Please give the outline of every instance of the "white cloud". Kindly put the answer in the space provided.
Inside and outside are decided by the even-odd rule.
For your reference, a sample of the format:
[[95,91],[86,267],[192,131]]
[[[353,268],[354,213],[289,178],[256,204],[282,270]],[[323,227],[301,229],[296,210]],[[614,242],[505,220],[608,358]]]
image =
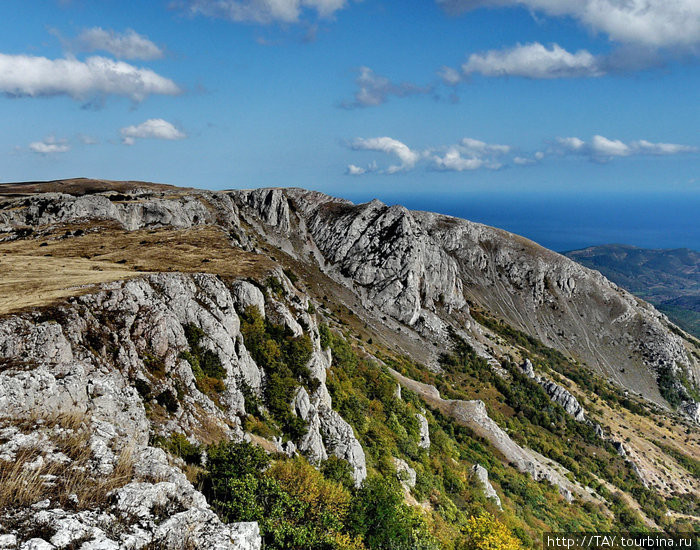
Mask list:
[[64,43],[73,51],[80,51],[84,52],[103,51],[109,52],[117,58],[151,60],[163,57],[163,50],[146,37],[137,33],[133,29],[128,29],[123,33],[119,33],[112,30],[106,30],[99,27],[82,30],[78,37]]
[[402,142],[389,137],[379,137],[377,138],[358,138],[351,143],[351,149],[381,152],[395,156],[400,160],[400,164],[391,165],[382,170],[377,169],[375,162],[364,169],[354,165],[348,165],[347,173],[353,175],[360,175],[371,172],[376,172],[386,174],[393,174],[414,169],[419,162],[423,161],[433,168],[442,171],[462,171],[475,170],[480,168],[499,169],[502,165],[501,158],[512,149],[506,145],[490,144],[470,138],[465,138],[456,144],[420,151],[412,149]]
[[606,33],[612,40],[620,43],[637,44],[655,47],[690,47],[700,44],[700,3],[696,0],[435,0],[449,12],[457,13],[483,7],[521,6],[556,17],[572,17],[596,32]]
[[629,146],[619,140],[612,140],[596,134],[592,139],[590,144],[590,148],[595,156],[604,157],[616,157],[629,156],[632,152]]
[[499,50],[493,50],[472,54],[462,66],[463,73],[468,76],[474,73],[479,73],[489,77],[512,76],[517,76],[535,79],[571,78],[578,77],[594,77],[602,75],[606,72],[602,69],[600,59],[585,50],[580,50],[575,53],[570,53],[556,44],[552,44],[549,48],[539,43],[532,43]]
[[175,95],[182,92],[172,80],[163,77],[148,69],[136,67],[127,63],[102,57],[90,57],[84,61],[70,58],[60,59],[22,55],[12,55],[0,54],[0,93],[15,97],[29,96],[34,97],[65,95],[81,101],[100,95],[119,95],[128,97],[135,101],[141,101],[151,94]]
[[474,156],[467,158],[463,157],[460,151],[455,147],[450,147],[443,156],[435,155],[432,158],[436,169],[448,171],[458,171],[475,170],[484,166],[485,164],[484,160]]
[[361,175],[366,173],[368,169],[351,164],[347,166],[347,171],[345,172],[349,175]]
[[571,137],[561,138],[561,137],[556,139],[556,142],[560,145],[566,150],[574,152],[582,151],[586,147],[586,143],[582,140],[576,137]]
[[319,18],[330,18],[338,11],[344,8],[347,4],[346,0],[187,0],[175,2],[171,5],[183,8],[193,15],[201,15],[217,18],[226,19],[237,22],[251,22],[265,24],[276,22],[285,23],[293,23],[298,22],[303,11],[307,9],[315,11]]
[[651,155],[657,156],[662,155],[672,155],[698,152],[698,147],[667,143],[654,143],[644,140],[633,141],[628,143],[618,140],[609,139],[600,135],[595,135],[588,143],[576,137],[559,138],[555,140],[554,152],[561,154],[574,154],[584,156],[598,162],[606,162],[615,158],[632,156]]
[[471,138],[463,138],[459,143],[459,144],[463,151],[474,154],[478,154],[482,155],[487,154],[491,154],[500,155],[508,153],[511,149],[511,147],[506,145],[490,144]]
[[46,155],[60,153],[65,153],[69,151],[71,147],[70,146],[65,139],[57,139],[53,136],[50,136],[42,141],[33,142],[29,144],[29,150],[37,154]]
[[672,155],[677,154],[697,152],[699,148],[690,146],[676,144],[662,143],[654,143],[644,140],[640,140],[632,143],[632,148],[644,154],[653,155]]
[[380,169],[374,161],[365,167],[349,164],[345,174],[356,176],[372,173],[385,174],[393,174],[409,171],[421,166],[440,171],[464,172],[482,169],[497,170],[508,164],[516,166],[531,166],[539,163],[549,156],[576,155],[602,164],[621,157],[673,155],[700,152],[699,147],[669,143],[655,143],[645,140],[626,142],[595,135],[588,142],[576,137],[560,137],[550,142],[550,147],[545,151],[540,150],[523,154],[508,145],[489,143],[471,138],[464,138],[454,144],[419,150],[413,149],[404,143],[390,137],[358,138],[349,143],[350,148],[356,151],[372,151],[386,154],[397,158],[400,162]]
[[397,84],[393,83],[387,78],[377,74],[371,69],[367,67],[360,67],[358,76],[355,82],[358,87],[353,100],[340,102],[340,106],[344,108],[350,108],[376,106],[385,103],[390,96],[403,97],[419,94],[427,94],[432,90],[428,87],[420,87],[413,84],[404,82]]
[[358,138],[353,141],[351,145],[353,150],[363,150],[387,153],[395,156],[400,160],[400,164],[390,166],[383,172],[390,174],[413,169],[421,156],[420,152],[411,150],[408,146],[399,141],[389,137],[377,137],[375,138]]
[[447,147],[443,155],[435,154],[432,157],[434,168],[439,170],[454,171],[458,171],[475,170],[481,168],[498,169],[502,167],[501,157],[510,152],[511,147],[506,145],[491,144],[471,138],[463,138],[458,144]]
[[457,84],[461,81],[462,77],[460,73],[455,68],[444,66],[438,71],[438,75],[444,83],[448,85],[453,86]]
[[138,125],[134,125],[123,128],[120,131],[124,145],[133,145],[136,139],[154,139],[175,140],[184,139],[187,135],[169,122],[162,119],[150,119]]
[[93,136],[84,134],[80,134],[79,133],[78,138],[82,144],[87,145],[95,145],[100,143],[99,139]]

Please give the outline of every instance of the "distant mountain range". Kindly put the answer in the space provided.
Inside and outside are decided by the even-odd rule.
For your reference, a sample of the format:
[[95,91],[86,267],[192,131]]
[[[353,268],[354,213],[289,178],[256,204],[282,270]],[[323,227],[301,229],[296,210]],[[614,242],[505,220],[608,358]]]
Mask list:
[[675,249],[645,249],[626,245],[612,244],[585,248],[565,253],[565,255],[587,267],[600,271],[606,277],[625,289],[650,302],[677,324],[700,339],[700,252],[685,248]]

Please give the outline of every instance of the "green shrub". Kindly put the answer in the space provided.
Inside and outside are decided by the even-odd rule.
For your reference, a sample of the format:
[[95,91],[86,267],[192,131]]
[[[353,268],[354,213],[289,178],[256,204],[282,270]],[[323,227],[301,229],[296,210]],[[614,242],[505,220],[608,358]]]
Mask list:
[[[249,306],[241,315],[241,329],[246,347],[257,364],[264,369],[267,376],[263,392],[264,403],[281,428],[293,438],[297,438],[306,433],[306,423],[291,412],[290,401],[297,387],[303,382],[312,392],[318,384],[311,377],[307,365],[313,352],[312,342],[307,334],[296,336],[285,326],[276,325],[263,318],[261,313],[255,306]],[[257,403],[255,408],[259,411],[260,408]]]
[[320,470],[327,479],[341,484],[347,488],[352,488],[354,484],[354,480],[352,474],[352,468],[348,462],[335,456],[330,456],[327,460],[323,461],[320,467]]
[[365,481],[353,500],[349,516],[350,529],[362,536],[369,548],[388,549],[405,549],[438,547],[429,534],[426,523],[417,511],[404,503],[402,492],[398,486],[381,477],[371,477]]
[[150,400],[151,396],[151,388],[149,384],[144,380],[138,377],[134,382],[134,387],[137,391],[143,400],[146,401]]
[[177,412],[179,405],[177,398],[172,392],[172,391],[168,389],[160,393],[156,398],[157,403],[164,407],[168,412],[173,413]]
[[200,464],[202,452],[201,447],[192,443],[182,433],[172,433],[169,438],[161,436],[155,436],[150,443],[162,448],[171,454],[179,457],[189,464]]

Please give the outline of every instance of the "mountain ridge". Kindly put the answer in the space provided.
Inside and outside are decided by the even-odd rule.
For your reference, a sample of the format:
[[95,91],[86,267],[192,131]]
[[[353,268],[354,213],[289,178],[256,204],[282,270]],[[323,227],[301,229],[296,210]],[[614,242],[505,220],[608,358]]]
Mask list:
[[[315,490],[299,493],[285,472],[292,468],[316,488],[335,482],[355,515],[379,482],[397,490],[397,517],[411,517],[417,527],[397,530],[429,548],[454,548],[471,515],[493,514],[530,548],[543,530],[575,524],[588,528],[683,526],[696,513],[700,489],[692,475],[699,417],[693,401],[697,377],[693,344],[660,313],[594,272],[522,238],[481,224],[373,201],[358,205],[310,190],[278,188],[218,192],[87,183],[88,193],[0,194],[0,266],[13,276],[0,278],[13,299],[0,302],[0,408],[11,415],[0,419],[0,479],[6,482],[9,460],[28,455],[24,464],[53,464],[67,450],[62,434],[88,441],[89,457],[72,451],[64,466],[36,467],[61,481],[7,514],[0,489],[0,527],[24,544],[28,525],[43,522],[42,540],[57,546],[92,532],[92,539],[139,548],[188,542],[206,548],[275,548],[281,532],[317,537],[337,549],[373,548],[370,541],[388,534],[339,515],[333,531],[295,522],[293,513],[275,523],[232,500],[222,505],[216,463],[252,442],[271,452],[272,468],[229,480],[255,502],[271,498],[256,492],[274,482],[286,499],[304,499]],[[73,467],[110,480],[99,499],[66,482]],[[420,543],[403,539],[401,549]]]

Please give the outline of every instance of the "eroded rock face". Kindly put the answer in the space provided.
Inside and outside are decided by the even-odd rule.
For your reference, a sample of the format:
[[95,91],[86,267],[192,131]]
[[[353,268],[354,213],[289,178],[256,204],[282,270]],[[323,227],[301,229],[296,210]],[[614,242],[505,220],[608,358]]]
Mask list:
[[700,403],[692,401],[684,402],[681,406],[681,410],[691,419],[696,423],[700,424]]
[[[215,275],[169,273],[105,284],[99,292],[78,297],[52,310],[0,318],[0,409],[4,418],[0,459],[12,461],[20,450],[28,446],[43,448],[36,466],[68,459],[38,435],[21,434],[11,423],[23,418],[49,418],[79,414],[89,419],[90,432],[86,440],[91,456],[89,464],[96,476],[109,476],[116,468],[127,444],[133,457],[133,480],[114,490],[101,513],[93,516],[74,510],[65,510],[48,501],[47,528],[58,532],[60,541],[94,534],[97,545],[136,548],[155,543],[177,548],[186,539],[199,548],[258,548],[259,542],[254,526],[223,526],[179,469],[170,466],[164,451],[148,446],[150,432],[186,434],[194,440],[216,428],[223,438],[241,439],[240,417],[245,414],[244,390],[260,391],[266,373],[256,365],[245,347],[237,313],[252,304],[285,324],[294,333],[304,331],[284,303],[265,298],[256,286],[238,281],[229,288]],[[349,462],[357,485],[366,477],[365,455],[349,424],[334,410],[324,381],[332,359],[329,350],[321,350],[315,317],[304,313],[304,322],[312,334],[313,351],[308,369],[320,384],[311,396],[301,387],[292,402],[295,412],[309,423],[309,431],[299,442],[290,442],[286,451],[293,455],[299,450],[317,464],[333,454]],[[191,348],[186,335],[188,326],[197,327],[201,333],[197,346],[216,355],[225,372],[226,390],[220,394],[218,404],[199,390],[191,367],[182,352]],[[149,417],[144,406],[145,392],[155,399],[169,392],[171,401],[156,423]],[[121,539],[110,534],[116,524],[125,525]],[[26,521],[35,521],[35,509],[28,509]],[[36,541],[32,543],[57,545],[55,541]],[[300,310],[309,306],[300,301]]]
[[[440,334],[444,322],[477,334],[479,324],[469,317],[464,295],[497,317],[567,355],[572,355],[616,383],[653,401],[666,405],[658,389],[657,379],[662,368],[685,376],[696,384],[700,381],[700,361],[687,354],[682,339],[667,328],[668,320],[652,307],[619,288],[599,274],[525,239],[491,227],[433,213],[410,211],[398,206],[387,206],[378,201],[357,205],[320,194],[297,189],[279,190],[270,202],[288,210],[283,219],[260,229],[264,234],[286,234],[312,240],[322,257],[323,268],[340,283],[352,286],[370,305],[430,337]],[[276,221],[266,214],[268,207],[258,206],[263,192],[237,191],[230,195],[240,208],[247,208],[246,216]],[[690,398],[680,382],[675,389],[682,398]],[[297,226],[287,229],[286,214],[296,220]],[[288,199],[285,207],[280,192]]]
[[[665,406],[656,382],[661,372],[682,375],[696,385],[700,382],[700,361],[687,353],[682,339],[668,329],[668,320],[655,309],[606,280],[602,275],[522,238],[494,228],[438,214],[413,211],[375,201],[359,205],[301,189],[263,189],[217,193],[202,191],[171,193],[137,189],[129,192],[129,200],[110,200],[111,192],[76,197],[56,192],[13,199],[0,212],[0,231],[80,220],[114,220],[127,229],[154,227],[186,228],[213,223],[236,233],[239,245],[247,247],[254,241],[241,227],[241,215],[256,233],[300,260],[318,262],[327,273],[359,295],[363,303],[413,327],[428,338],[441,339],[447,325],[464,328],[467,333],[478,334],[480,326],[470,317],[465,297],[493,314],[550,346],[585,363],[623,387]],[[691,402],[690,395],[680,381],[671,388],[681,399]]]
[[501,501],[500,498],[491,484],[488,478],[488,472],[481,464],[475,464],[472,468],[472,473],[478,480],[483,487],[485,496],[493,501],[499,509],[502,509]]
[[521,447],[492,419],[488,415],[484,402],[480,400],[465,401],[461,400],[448,400],[442,399],[437,389],[433,386],[412,380],[389,368],[389,372],[405,387],[415,392],[429,404],[452,418],[458,423],[469,427],[479,436],[484,438],[505,457],[506,461],[522,472],[530,474],[535,481],[545,480],[558,487],[560,493],[569,503],[575,498],[580,498],[584,500],[592,500],[591,494],[578,484],[570,481],[566,476],[566,470],[562,467],[557,468],[549,464],[549,460],[531,449]]
[[532,364],[527,358],[521,367],[524,374],[535,381],[542,386],[542,387],[552,400],[562,406],[568,414],[570,414],[576,421],[583,422],[585,419],[585,410],[574,396],[566,389],[552,381],[536,374]]
[[430,441],[429,426],[427,420],[423,414],[417,413],[416,417],[419,423],[419,439],[418,446],[422,448],[429,449],[430,447]]
[[[261,542],[256,524],[224,525],[210,509],[203,495],[196,490],[178,468],[171,466],[164,450],[136,444],[132,441],[112,440],[104,434],[105,421],[96,425],[90,417],[86,416],[23,419],[22,430],[15,425],[17,418],[3,418],[0,423],[7,426],[1,429],[0,460],[15,462],[45,478],[47,482],[43,490],[43,499],[27,507],[10,507],[0,511],[0,529],[4,531],[0,548],[49,548],[142,549],[153,547],[181,548],[185,547],[259,550]],[[67,498],[52,490],[52,483],[69,483],[77,474],[79,482],[71,487],[77,492]],[[81,509],[84,498],[92,502],[88,508]],[[41,536],[28,539],[27,534],[41,532]],[[104,494],[100,494],[100,483],[107,483]],[[36,458],[27,463],[27,453]],[[123,478],[127,474],[133,477],[131,481]],[[111,457],[106,465],[105,455]],[[90,445],[83,444],[89,439]]]

